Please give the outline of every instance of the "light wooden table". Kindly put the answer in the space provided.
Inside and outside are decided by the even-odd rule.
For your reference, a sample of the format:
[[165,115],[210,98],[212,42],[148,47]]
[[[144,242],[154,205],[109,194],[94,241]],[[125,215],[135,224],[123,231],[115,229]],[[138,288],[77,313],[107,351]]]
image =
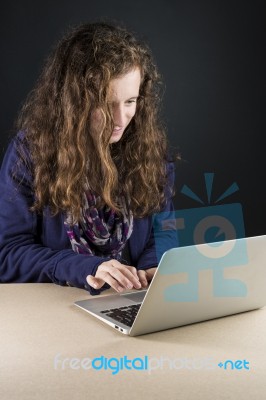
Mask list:
[[[262,400],[266,398],[266,308],[237,315],[132,338],[119,333],[73,305],[74,301],[90,297],[86,291],[70,287],[62,287],[52,284],[0,284],[0,400],[60,399],[64,400],[107,399],[179,399],[184,400],[205,399],[223,399]],[[122,370],[114,374],[115,370],[107,369],[95,370],[89,361],[102,356],[110,361],[111,356],[118,359],[125,356],[129,359],[148,357],[148,366],[154,370]],[[227,360],[242,361],[241,369],[231,369],[231,363],[227,362],[227,369],[216,364]]]

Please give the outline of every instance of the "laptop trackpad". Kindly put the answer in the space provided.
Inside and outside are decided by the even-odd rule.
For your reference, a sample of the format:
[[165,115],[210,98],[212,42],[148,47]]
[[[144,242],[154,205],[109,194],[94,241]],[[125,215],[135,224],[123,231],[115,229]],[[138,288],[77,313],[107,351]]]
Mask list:
[[147,290],[143,290],[139,292],[138,292],[122,294],[119,296],[123,296],[121,297],[129,299],[137,303],[141,303],[143,300],[146,294]]

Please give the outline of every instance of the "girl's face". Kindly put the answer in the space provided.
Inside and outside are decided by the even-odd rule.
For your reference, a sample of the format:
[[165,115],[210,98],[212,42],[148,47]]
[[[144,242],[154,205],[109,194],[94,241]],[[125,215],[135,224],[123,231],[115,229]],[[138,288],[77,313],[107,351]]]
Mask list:
[[[122,76],[111,80],[110,83],[108,95],[108,101],[111,107],[114,124],[114,129],[109,143],[114,143],[120,140],[126,128],[135,114],[136,110],[137,99],[139,95],[139,91],[141,78],[139,67]],[[92,130],[96,133],[102,122],[102,117],[100,111],[96,109],[92,114]]]

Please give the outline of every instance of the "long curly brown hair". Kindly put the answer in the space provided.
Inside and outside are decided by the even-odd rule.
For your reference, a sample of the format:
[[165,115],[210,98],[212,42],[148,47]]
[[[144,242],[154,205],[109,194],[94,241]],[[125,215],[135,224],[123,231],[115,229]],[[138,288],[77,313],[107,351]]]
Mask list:
[[[21,110],[17,122],[17,128],[25,132],[25,139],[30,151],[33,168],[35,201],[32,210],[40,211],[47,205],[54,215],[61,211],[70,211],[75,222],[80,218],[82,196],[86,185],[101,198],[102,202],[119,212],[120,208],[118,199],[123,193],[130,200],[130,209],[135,217],[143,217],[159,211],[165,199],[167,141],[165,131],[159,117],[159,108],[161,96],[161,79],[147,45],[142,43],[125,28],[103,22],[83,24],[75,28],[60,41],[48,59],[40,77]],[[120,141],[108,144],[114,127],[110,107],[107,100],[107,94],[110,81],[136,68],[140,68],[141,80],[139,96],[135,115],[126,129]],[[103,115],[103,127],[96,140],[90,133],[91,114],[97,107]]]

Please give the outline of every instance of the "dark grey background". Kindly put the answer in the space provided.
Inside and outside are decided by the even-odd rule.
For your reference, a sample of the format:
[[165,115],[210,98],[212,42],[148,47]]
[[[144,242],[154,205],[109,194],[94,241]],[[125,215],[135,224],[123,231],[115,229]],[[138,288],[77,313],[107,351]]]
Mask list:
[[100,0],[50,1],[20,1],[16,0],[1,6],[0,43],[1,62],[0,66],[1,98],[1,158],[12,133],[12,124],[19,108],[38,76],[44,60],[52,46],[71,25],[103,17],[108,17],[124,23],[150,44],[165,83],[164,106],[163,111],[171,144],[181,151],[183,161],[176,169],[176,208],[198,208],[199,204],[179,193],[185,183],[206,202],[206,198],[203,172],[215,172],[212,203],[235,181],[241,190],[226,199],[220,204],[240,202],[243,207],[246,236],[266,234],[265,202],[266,198],[265,183],[265,148],[263,140],[266,131],[265,112],[266,67],[265,56],[265,18],[264,1],[188,1],[139,1]]

